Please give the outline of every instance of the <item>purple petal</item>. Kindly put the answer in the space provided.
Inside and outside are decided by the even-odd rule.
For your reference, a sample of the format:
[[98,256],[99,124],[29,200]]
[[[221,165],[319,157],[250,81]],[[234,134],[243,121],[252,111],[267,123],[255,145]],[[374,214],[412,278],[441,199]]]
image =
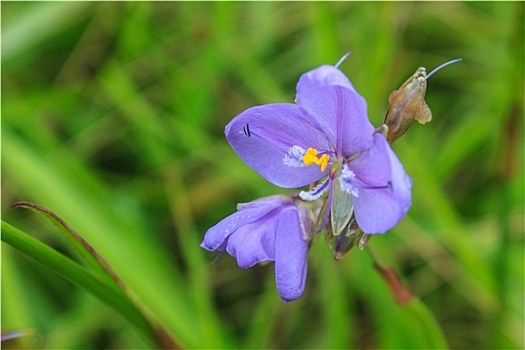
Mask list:
[[226,250],[232,256],[236,259],[240,268],[248,268],[253,266],[258,263],[265,261],[273,261],[275,258],[275,239],[278,221],[278,216],[281,210],[277,210],[267,215],[256,222],[242,227],[236,231],[229,237]]
[[[372,135],[373,139],[373,143],[370,148],[362,152],[359,156],[347,163],[348,167],[355,175],[356,182],[362,183],[362,186],[375,187],[386,186],[391,179],[392,171],[388,150],[390,147],[383,136],[377,133]],[[359,196],[361,192],[361,189],[359,189]]]
[[368,119],[366,103],[363,97],[359,95],[347,77],[338,69],[333,66],[324,65],[302,75],[297,86],[297,105],[311,115],[319,125],[324,126],[325,130],[340,156],[348,157],[360,151],[369,148],[372,142],[372,135],[374,128]]
[[384,233],[396,225],[401,220],[399,204],[390,189],[375,189],[373,190],[360,190],[358,198],[354,197],[355,207],[354,209],[357,222],[362,230],[368,234],[373,234]]
[[341,156],[348,157],[360,151],[369,147],[372,142],[372,135],[374,128],[368,119],[365,99],[359,95],[350,81],[341,71],[333,66],[324,65],[302,75],[297,86],[297,105],[313,117],[318,125],[324,125],[332,143]]
[[318,166],[295,167],[284,164],[283,160],[292,146],[299,146],[305,149],[312,147],[318,150],[330,150],[328,138],[308,120],[308,116],[301,112],[297,106],[292,104],[271,104],[250,108],[236,117],[226,126],[225,133],[228,140],[235,151],[246,163],[266,179],[276,185],[285,188],[294,188],[304,186],[319,179],[328,173],[328,168],[323,174]]
[[409,209],[412,203],[412,178],[406,174],[404,168],[396,155],[391,148],[392,147],[387,147],[387,149],[391,164],[392,168],[392,187],[401,210],[401,216],[400,220],[405,216]]
[[294,203],[291,197],[287,195],[273,195],[254,200],[250,202],[237,204],[237,210],[254,209],[264,206],[270,205],[274,208],[276,202],[281,204],[285,204]]
[[254,205],[245,209],[238,211],[222,220],[217,224],[209,229],[206,233],[203,242],[201,243],[201,247],[210,251],[214,251],[223,245],[233,232],[244,226],[252,223],[266,215],[283,204],[282,202],[276,200],[272,201],[266,201],[260,205]]
[[[366,188],[359,188],[358,197],[354,197],[354,207],[356,219],[361,229],[366,233],[370,234],[383,233],[395,226],[405,215],[411,203],[411,180],[406,174],[401,164],[382,135],[374,133],[374,145],[355,159],[351,161],[349,167],[356,173],[356,178],[360,180]],[[374,188],[372,187],[387,187],[385,188]]]
[[282,299],[286,301],[292,301],[300,297],[304,290],[306,280],[307,268],[307,260],[308,242],[304,239],[299,222],[297,209],[293,208],[282,212],[278,222],[275,246],[275,270],[277,290]]

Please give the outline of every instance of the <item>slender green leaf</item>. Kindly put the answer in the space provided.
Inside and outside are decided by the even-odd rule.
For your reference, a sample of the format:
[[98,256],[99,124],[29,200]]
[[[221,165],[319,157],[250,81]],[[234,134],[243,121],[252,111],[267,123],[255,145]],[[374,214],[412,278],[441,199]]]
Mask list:
[[22,201],[12,205],[13,209],[19,207],[29,209],[41,215],[53,224],[80,255],[90,267],[94,270],[98,277],[106,281],[111,286],[119,286],[125,289],[125,285],[107,263],[89,243],[71,227],[57,215],[48,209],[33,203]]
[[85,289],[116,310],[125,318],[129,321],[144,335],[151,345],[155,344],[156,340],[155,330],[148,321],[124,293],[119,293],[112,287],[98,278],[76,263],[39,241],[33,238],[22,231],[2,221],[1,227],[2,231],[2,241],[10,245],[34,260],[38,261],[77,285]]

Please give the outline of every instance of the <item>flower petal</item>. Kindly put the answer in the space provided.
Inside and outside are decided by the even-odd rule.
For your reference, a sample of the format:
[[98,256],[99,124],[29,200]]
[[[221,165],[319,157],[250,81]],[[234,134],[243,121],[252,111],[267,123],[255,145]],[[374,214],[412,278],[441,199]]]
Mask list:
[[278,292],[282,299],[286,301],[292,301],[300,297],[304,290],[306,280],[307,268],[307,261],[308,241],[304,239],[299,220],[298,213],[296,208],[292,208],[282,212],[278,222],[275,244],[275,266],[276,284]]
[[372,142],[372,135],[374,128],[368,119],[366,102],[363,97],[359,95],[349,80],[340,70],[333,66],[324,65],[302,75],[297,86],[297,105],[314,118],[316,122],[324,128],[324,132],[328,135],[340,156],[348,157],[369,147]]
[[275,240],[276,232],[280,210],[269,213],[255,223],[246,225],[237,230],[229,237],[226,248],[227,252],[237,260],[237,263],[240,268],[248,268],[253,266],[258,263],[265,261],[273,261],[275,258]]
[[[392,172],[390,159],[388,151],[390,147],[386,141],[383,135],[377,133],[372,135],[373,139],[373,143],[370,148],[364,151],[354,159],[347,163],[348,169],[355,174],[352,182],[361,186],[374,187],[386,186],[391,179]],[[361,188],[359,188],[359,195],[361,192]]]
[[376,189],[372,190],[366,190],[360,191],[360,196],[355,199],[355,216],[360,228],[367,234],[376,234],[384,233],[396,225],[401,220],[399,204],[396,200],[391,190],[387,189]]
[[327,137],[308,120],[308,116],[301,112],[297,106],[292,104],[269,104],[248,109],[236,117],[226,126],[225,133],[228,140],[235,151],[246,163],[266,179],[276,185],[285,188],[292,188],[301,187],[317,180],[328,173],[328,169],[323,173],[318,166],[293,167],[285,164],[284,159],[290,149],[294,146],[299,146],[305,149],[313,147],[319,150],[329,150],[329,143]]
[[364,184],[364,188],[359,188],[359,196],[354,198],[354,207],[356,219],[361,229],[366,233],[370,234],[383,233],[395,226],[405,215],[411,203],[411,180],[406,174],[401,164],[382,135],[374,133],[374,145],[350,162],[349,166],[355,173],[357,178]]
[[250,206],[238,211],[222,220],[206,232],[204,239],[200,246],[205,249],[212,251],[219,249],[234,232],[242,227],[258,220],[283,204],[283,203],[277,200],[272,201],[261,199],[260,203],[254,204],[258,201],[250,202],[252,206]]
[[403,166],[396,155],[389,146],[387,149],[391,164],[392,168],[392,187],[395,194],[401,210],[401,219],[405,216],[409,209],[412,203],[412,186],[413,182],[411,177],[407,175],[405,171]]
[[237,203],[237,210],[254,209],[270,205],[273,209],[275,207],[276,203],[281,205],[285,204],[289,204],[293,203],[292,197],[286,195],[277,194],[279,195],[274,195],[256,199],[250,202],[244,203]]

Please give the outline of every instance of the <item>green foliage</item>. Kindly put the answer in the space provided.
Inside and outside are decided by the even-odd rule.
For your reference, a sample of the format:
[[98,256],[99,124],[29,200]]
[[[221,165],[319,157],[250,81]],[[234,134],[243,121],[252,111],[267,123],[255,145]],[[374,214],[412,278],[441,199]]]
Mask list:
[[[522,2],[387,2],[383,3],[311,2],[2,2],[2,219],[72,259],[79,258],[54,227],[34,213],[9,206],[24,199],[54,211],[90,243],[128,286],[132,303],[151,321],[163,327],[182,348],[443,348],[437,327],[426,328],[437,320],[450,348],[524,348],[524,181],[523,166],[524,6]],[[297,301],[283,305],[276,292],[271,264],[241,271],[228,255],[211,264],[214,256],[198,247],[207,228],[234,211],[236,204],[283,191],[267,183],[237,158],[222,134],[225,124],[244,109],[258,104],[293,101],[299,75],[321,64],[333,64],[350,49],[354,53],[340,66],[368,102],[369,117],[376,126],[382,123],[390,94],[421,65],[429,69],[458,56],[464,60],[438,72],[428,81],[427,102],[435,117],[427,126],[414,125],[393,147],[414,181],[413,205],[407,217],[392,231],[369,242],[420,299],[409,307],[397,305],[366,253],[354,250],[337,263],[320,235],[311,245],[306,293]],[[56,274],[2,243],[2,331],[34,329],[39,335],[2,343],[4,348],[143,348],[152,346],[142,338],[139,315],[133,321]]]

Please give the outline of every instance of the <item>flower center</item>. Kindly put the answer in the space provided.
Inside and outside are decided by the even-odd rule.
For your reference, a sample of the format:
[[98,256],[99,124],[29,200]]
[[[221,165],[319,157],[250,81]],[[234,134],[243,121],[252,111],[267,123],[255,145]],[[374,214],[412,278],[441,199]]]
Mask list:
[[320,156],[318,156],[319,151],[314,148],[308,148],[308,149],[303,158],[303,162],[307,165],[316,164],[320,166],[322,172],[324,172],[327,166],[330,159],[329,155],[325,153]]

